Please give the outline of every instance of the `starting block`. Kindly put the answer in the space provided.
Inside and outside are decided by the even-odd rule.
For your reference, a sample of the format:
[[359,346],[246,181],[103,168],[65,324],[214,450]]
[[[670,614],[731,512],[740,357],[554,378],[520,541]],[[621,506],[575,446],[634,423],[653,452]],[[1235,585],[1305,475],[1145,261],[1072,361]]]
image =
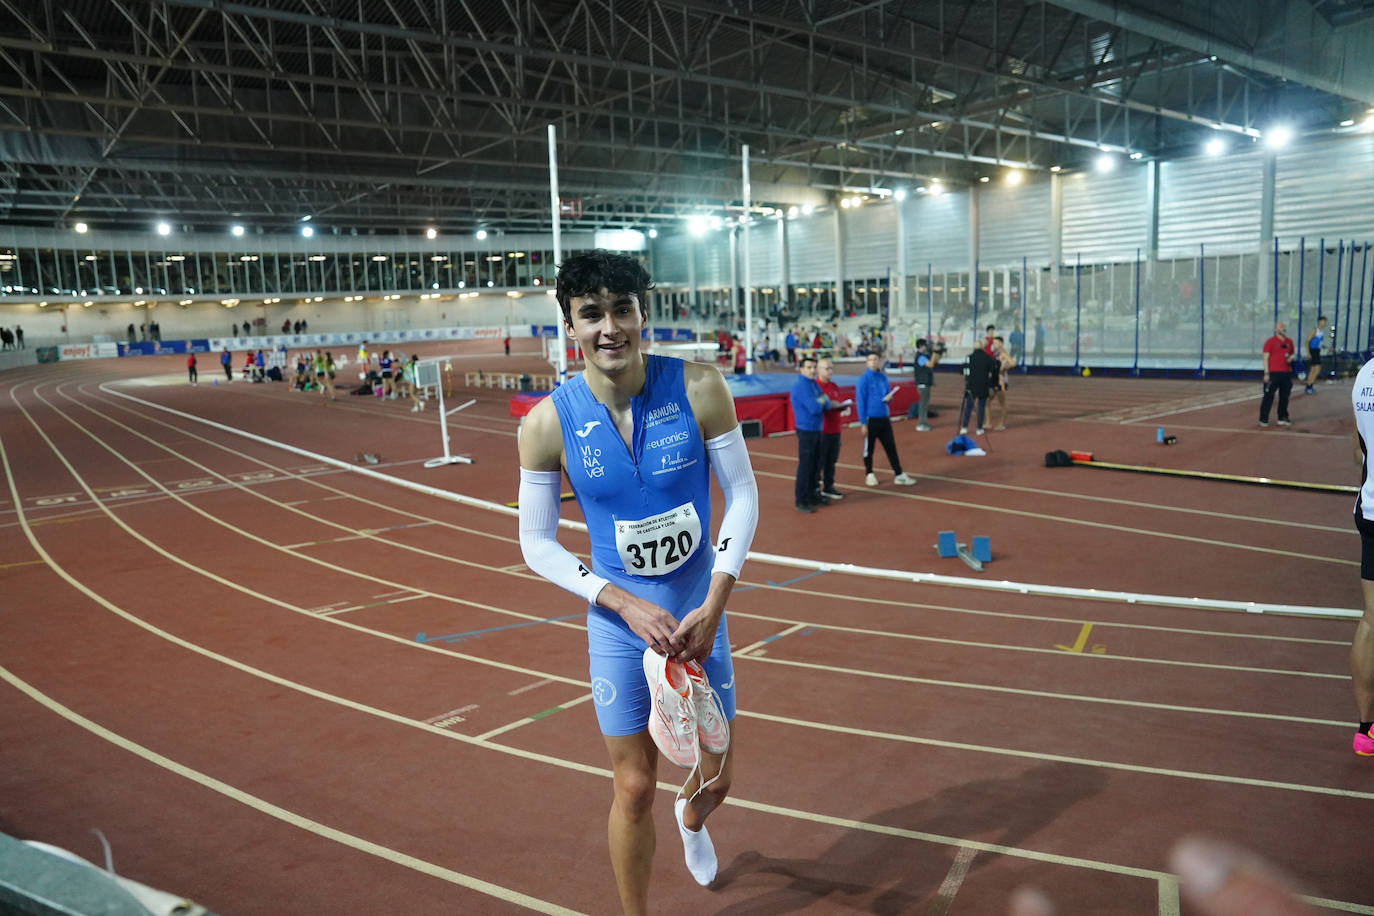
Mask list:
[[967,544],[957,542],[956,531],[938,531],[936,548],[939,558],[959,558],[975,571],[982,572],[984,563],[992,561],[989,536],[973,536],[972,541],[972,550],[970,551]]

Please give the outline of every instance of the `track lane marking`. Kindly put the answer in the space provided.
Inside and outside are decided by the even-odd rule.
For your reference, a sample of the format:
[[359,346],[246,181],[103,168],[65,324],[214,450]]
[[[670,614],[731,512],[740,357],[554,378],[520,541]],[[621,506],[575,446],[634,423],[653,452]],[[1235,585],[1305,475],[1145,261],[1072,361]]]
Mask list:
[[[736,653],[734,657],[743,659],[850,676],[954,689],[979,691],[1062,701],[1195,714],[1223,716],[1281,722],[1339,727],[1348,730],[1349,722],[1344,720],[1332,720],[1244,710],[1187,706],[1150,701],[1066,693],[963,681],[953,681],[892,672],[876,671],[766,656],[757,647],[764,645],[770,640],[763,640],[748,648],[755,650],[748,654]],[[1058,657],[1071,657],[1058,652]],[[1076,657],[1102,657],[1089,655]]]
[[271,802],[165,756],[117,733],[82,715],[43,693],[0,664],[0,678],[41,706],[101,739],[156,766],[270,817],[325,839],[406,868],[533,911],[558,916],[583,916],[578,911],[460,872],[438,865],[333,827]]

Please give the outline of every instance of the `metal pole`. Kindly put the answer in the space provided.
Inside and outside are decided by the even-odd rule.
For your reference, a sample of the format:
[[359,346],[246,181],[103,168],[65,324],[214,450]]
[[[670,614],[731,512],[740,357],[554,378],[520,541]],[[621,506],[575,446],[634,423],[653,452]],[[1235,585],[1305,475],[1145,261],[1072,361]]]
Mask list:
[[1078,372],[1080,368],[1081,322],[1081,251],[1076,254],[1075,275],[1075,283],[1076,313],[1074,371]]
[[1344,262],[1344,240],[1338,240],[1338,258],[1335,273],[1335,289],[1333,317],[1331,325],[1332,368],[1334,374],[1337,353],[1336,336],[1337,330],[1341,327],[1340,314],[1340,303],[1341,275]]
[[746,373],[752,375],[754,371],[754,353],[752,319],[752,308],[753,298],[751,286],[750,243],[751,203],[749,161],[749,147],[746,143],[742,148],[742,195],[744,208],[743,221],[743,273],[745,326],[744,343],[746,354]]
[[[556,127],[551,122],[547,127],[549,159],[550,189],[554,264],[556,270],[562,263],[561,239],[561,216],[558,189],[558,176],[556,158]],[[555,300],[556,317],[555,322],[558,337],[557,376],[557,385],[563,384],[567,378],[567,345],[566,328],[561,309]]]
[[1273,241],[1273,302],[1274,322],[1276,325],[1278,321],[1279,305],[1279,266],[1278,262],[1279,254],[1279,241],[1276,235]]
[[[1363,350],[1360,346],[1360,328],[1364,318],[1364,298],[1363,294],[1367,272],[1367,266],[1369,250],[1369,245],[1367,241],[1363,247],[1362,257],[1361,276],[1359,287],[1360,295],[1357,299],[1357,313],[1355,335],[1355,343],[1357,350],[1361,355],[1361,363],[1363,360]],[[1367,331],[1365,337],[1369,337]]]
[[1199,268],[1199,301],[1200,311],[1199,356],[1199,364],[1197,372],[1198,377],[1204,376],[1205,372],[1204,364],[1205,360],[1205,244],[1200,243]]
[[1349,354],[1350,331],[1349,327],[1353,293],[1353,266],[1356,243],[1352,240],[1350,254],[1347,260],[1346,307],[1346,325],[1342,337],[1342,348],[1345,353]]
[[973,263],[973,271],[971,281],[973,296],[972,304],[973,306],[973,337],[975,346],[979,339],[978,307],[979,303],[979,270],[978,261],[976,258]]
[[933,263],[928,262],[927,299],[927,333],[926,337],[929,344],[934,348],[933,331]]
[[1023,256],[1021,276],[1021,287],[1020,291],[1022,310],[1021,329],[1022,333],[1022,344],[1020,350],[1021,361],[1020,369],[1023,374],[1028,372],[1026,354],[1027,350],[1026,341],[1029,336],[1028,317],[1027,258]]
[[1139,375],[1140,329],[1140,247],[1136,251],[1134,285],[1135,331],[1134,359],[1132,369],[1132,375]]
[[1299,273],[1297,299],[1297,310],[1298,314],[1296,339],[1298,352],[1301,356],[1304,351],[1302,340],[1303,302],[1303,286],[1305,279],[1305,237],[1300,237],[1299,250]]

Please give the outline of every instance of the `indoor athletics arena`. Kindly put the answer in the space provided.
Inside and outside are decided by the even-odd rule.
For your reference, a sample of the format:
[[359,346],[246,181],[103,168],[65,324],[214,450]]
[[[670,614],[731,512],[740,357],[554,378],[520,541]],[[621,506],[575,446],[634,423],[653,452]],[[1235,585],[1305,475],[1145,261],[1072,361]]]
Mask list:
[[1374,433],[1374,194],[1374,7],[1366,0],[905,0],[355,0],[0,0],[0,914],[355,916],[546,913],[1281,916],[1374,912],[1374,533],[1374,492],[1362,446]]

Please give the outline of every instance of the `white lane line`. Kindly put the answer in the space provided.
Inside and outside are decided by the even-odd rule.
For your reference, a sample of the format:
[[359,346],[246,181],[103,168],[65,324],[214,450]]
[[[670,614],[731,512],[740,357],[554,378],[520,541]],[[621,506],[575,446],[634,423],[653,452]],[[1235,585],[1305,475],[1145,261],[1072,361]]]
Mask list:
[[[772,635],[733,652],[736,655],[743,655],[751,653],[776,640],[811,626],[811,624],[801,623],[796,623],[777,633]],[[788,621],[777,620],[776,622],[783,623]],[[734,614],[730,616],[738,616]]]
[[493,738],[538,721],[556,712],[564,711],[572,707],[593,699],[592,693],[587,693],[570,700],[490,730],[477,736],[477,740],[485,742]]
[[521,694],[534,689],[554,683],[551,679],[542,679],[507,692],[507,695],[514,696]]
[[944,916],[961,886],[978,851],[970,846],[961,846],[956,853],[950,868],[925,913],[929,916]]
[[[824,630],[889,639],[897,639],[970,648],[1052,655],[1057,657],[1069,655],[1079,658],[1145,664],[1154,664],[1202,669],[1338,680],[1349,680],[1349,673],[1314,672],[1290,669],[1281,669],[1111,654],[1079,653],[1066,653],[1054,648],[985,642],[898,632],[893,632],[831,624],[799,624],[740,651],[747,652],[759,646],[808,626],[818,630]],[[791,622],[778,618],[732,611],[731,617],[745,617],[782,623]]]
[[843,726],[743,710],[738,710],[739,716],[803,728],[810,728],[858,737],[866,737],[945,749],[1101,768],[1125,772],[1178,778],[1206,783],[1226,784],[1353,799],[1374,800],[1374,792],[1370,792],[1229,775],[1132,764],[1106,760],[1011,749],[1001,746],[988,746]]
[[423,598],[430,596],[421,594],[414,594],[403,597],[395,598],[388,600],[366,603],[320,612],[321,616],[328,617],[369,608],[393,605]]
[[[962,681],[954,681],[887,672],[874,671],[764,656],[762,652],[757,650],[750,655],[737,654],[736,657],[790,667],[856,677],[962,690],[980,691],[1063,701],[1196,714],[1243,718],[1348,728],[1349,721],[1312,718],[1255,711],[1187,706],[1139,700],[1071,694]],[[1072,653],[1059,653],[1067,658]]]
[[566,916],[579,916],[578,911],[426,861],[322,823],[268,801],[176,761],[116,733],[85,717],[41,692],[0,665],[0,678],[52,712],[117,747],[155,765],[270,817],[342,845],[412,870],[536,912]]

